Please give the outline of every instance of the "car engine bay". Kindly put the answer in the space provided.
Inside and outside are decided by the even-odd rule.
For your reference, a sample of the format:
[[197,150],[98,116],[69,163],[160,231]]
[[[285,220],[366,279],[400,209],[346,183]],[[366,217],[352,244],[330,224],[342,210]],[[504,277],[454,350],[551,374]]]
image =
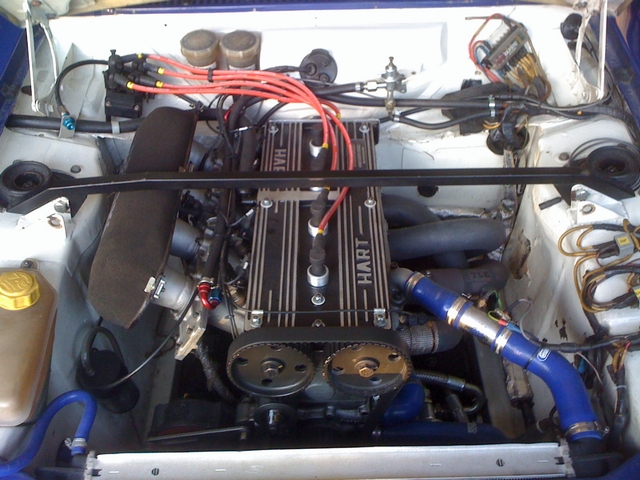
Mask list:
[[101,15],[47,17],[46,4],[26,6],[30,69],[7,114],[0,139],[0,353],[0,478],[534,478],[599,477],[616,469],[640,449],[639,327],[640,271],[640,162],[637,115],[629,105],[617,71],[608,66],[615,20],[599,13],[605,4],[356,8],[175,11],[131,6]]

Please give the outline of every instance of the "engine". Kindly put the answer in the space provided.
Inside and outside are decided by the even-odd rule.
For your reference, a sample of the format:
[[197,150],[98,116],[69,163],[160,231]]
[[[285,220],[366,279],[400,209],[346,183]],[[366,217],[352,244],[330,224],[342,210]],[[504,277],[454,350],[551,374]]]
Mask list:
[[[640,446],[640,388],[633,374],[639,361],[640,237],[638,119],[625,68],[605,69],[604,48],[590,29],[592,5],[434,8],[361,8],[329,15],[305,9],[283,12],[257,11],[251,29],[244,14],[73,17],[45,22],[34,3],[23,14],[44,28],[51,61],[32,71],[32,85],[24,85],[0,138],[0,261],[0,351],[7,359],[0,367],[0,458],[0,477],[21,470],[22,462],[57,465],[38,478],[122,477],[208,478],[212,475],[335,478],[564,477],[606,474]],[[145,39],[119,26],[125,17],[144,23]],[[13,453],[31,423],[36,423],[23,455]],[[83,416],[74,439],[64,440],[71,418]],[[607,55],[624,50],[615,34]],[[46,455],[32,459],[42,442]],[[122,40],[106,34],[122,30]]]
[[[252,394],[279,397],[302,391],[312,400],[330,400],[334,389],[344,394],[366,397],[392,391],[408,378],[411,368],[407,349],[401,338],[391,330],[391,317],[387,276],[389,265],[386,229],[379,188],[349,188],[349,200],[336,212],[335,219],[317,241],[318,224],[328,204],[335,201],[340,192],[323,189],[262,189],[258,191],[247,291],[245,332],[231,345],[227,367],[230,377],[238,387]],[[302,122],[271,122],[266,128],[261,171],[310,171],[320,156],[321,143],[312,137],[321,125]],[[375,170],[375,140],[377,124],[363,122],[346,124],[354,151],[356,169]],[[337,167],[346,171],[346,155],[343,149],[339,157],[344,164]]]

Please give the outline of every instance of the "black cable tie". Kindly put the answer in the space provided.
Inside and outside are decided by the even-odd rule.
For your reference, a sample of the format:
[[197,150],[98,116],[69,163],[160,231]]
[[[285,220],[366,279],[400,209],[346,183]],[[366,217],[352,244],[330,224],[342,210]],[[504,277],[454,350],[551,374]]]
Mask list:
[[207,78],[208,82],[212,83],[213,81],[213,73],[214,69],[212,68],[208,68],[207,72]]

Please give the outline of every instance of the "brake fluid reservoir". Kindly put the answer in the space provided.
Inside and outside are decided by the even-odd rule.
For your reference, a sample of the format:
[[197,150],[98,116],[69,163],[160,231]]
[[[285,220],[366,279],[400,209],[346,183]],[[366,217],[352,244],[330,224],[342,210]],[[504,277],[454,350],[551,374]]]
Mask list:
[[57,302],[57,293],[41,274],[35,270],[0,269],[0,426],[15,426],[29,420],[35,412],[48,375],[52,350]]

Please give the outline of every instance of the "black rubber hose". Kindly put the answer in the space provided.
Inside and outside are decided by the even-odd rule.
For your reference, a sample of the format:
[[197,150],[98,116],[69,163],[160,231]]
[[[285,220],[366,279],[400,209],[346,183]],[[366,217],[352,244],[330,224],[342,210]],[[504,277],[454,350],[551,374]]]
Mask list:
[[[394,227],[408,227],[417,225],[433,223],[442,221],[441,219],[427,207],[421,203],[414,200],[396,195],[383,195],[382,199],[384,215],[388,223]],[[439,267],[446,268],[454,268],[463,269],[468,268],[468,261],[463,251],[458,252],[447,252],[437,256],[434,260]]]
[[431,354],[446,351],[451,349],[458,345],[463,335],[462,331],[455,328],[444,322],[436,321],[429,321],[425,324],[421,325],[415,325],[408,328],[403,328],[396,331],[405,342],[409,348],[411,355],[418,355]]
[[482,112],[478,112],[462,117],[438,123],[427,123],[412,119],[402,115],[398,116],[395,121],[398,123],[405,124],[417,128],[427,130],[437,130],[450,128],[461,124],[467,122],[482,118],[489,117],[490,113],[486,111]]
[[468,383],[463,379],[433,371],[423,370],[415,370],[412,375],[426,385],[433,385],[445,388],[460,393],[473,395],[474,401],[471,406],[463,407],[466,414],[475,414],[482,408],[486,400],[484,393],[478,386]]
[[357,92],[360,88],[361,90],[362,83],[347,83],[349,84],[338,85],[334,85],[327,87],[312,88],[312,91],[317,95],[315,96],[324,97],[330,95],[334,95]]
[[239,171],[244,172],[248,172],[252,170],[254,161],[256,156],[257,146],[257,134],[252,122],[243,116],[239,121],[239,125],[242,127],[246,127],[246,129],[242,131],[241,142],[242,142],[239,163]]
[[[144,119],[138,119],[119,122],[106,122],[86,120],[76,120],[76,126],[75,131],[79,133],[104,133],[108,134],[115,133],[126,133],[136,131]],[[22,128],[59,131],[61,126],[61,122],[60,118],[50,117],[42,117],[26,115],[14,115],[9,116],[5,125],[8,128]]]
[[[398,98],[395,105],[400,108],[406,107],[410,108],[415,107],[422,107],[440,109],[453,109],[457,108],[474,109],[482,109],[486,110],[490,107],[488,99],[460,101],[455,100],[435,99],[412,99]],[[385,98],[358,97],[342,95],[325,95],[319,94],[320,97],[336,103],[358,106],[371,107],[385,107]]]
[[488,260],[479,266],[471,269],[434,269],[424,272],[426,276],[441,286],[460,294],[480,294],[492,291],[503,289],[507,282],[509,277],[509,271],[507,267],[499,261]]
[[54,88],[54,99],[58,108],[64,108],[61,98],[61,84],[64,78],[73,70],[79,67],[87,65],[103,65],[108,66],[109,62],[105,60],[95,60],[91,59],[89,60],[85,60],[74,63],[66,67],[58,76],[55,81]]
[[203,268],[202,278],[213,279],[217,267],[218,267],[223,247],[227,232],[227,214],[229,209],[231,196],[230,191],[226,189],[220,191],[214,234],[210,244],[207,259]]
[[467,218],[444,221],[437,223],[420,225],[392,230],[388,234],[390,252],[393,261],[399,261],[442,254],[448,252],[471,251],[490,252],[500,247],[506,241],[506,232],[502,224],[495,220],[480,218]]

